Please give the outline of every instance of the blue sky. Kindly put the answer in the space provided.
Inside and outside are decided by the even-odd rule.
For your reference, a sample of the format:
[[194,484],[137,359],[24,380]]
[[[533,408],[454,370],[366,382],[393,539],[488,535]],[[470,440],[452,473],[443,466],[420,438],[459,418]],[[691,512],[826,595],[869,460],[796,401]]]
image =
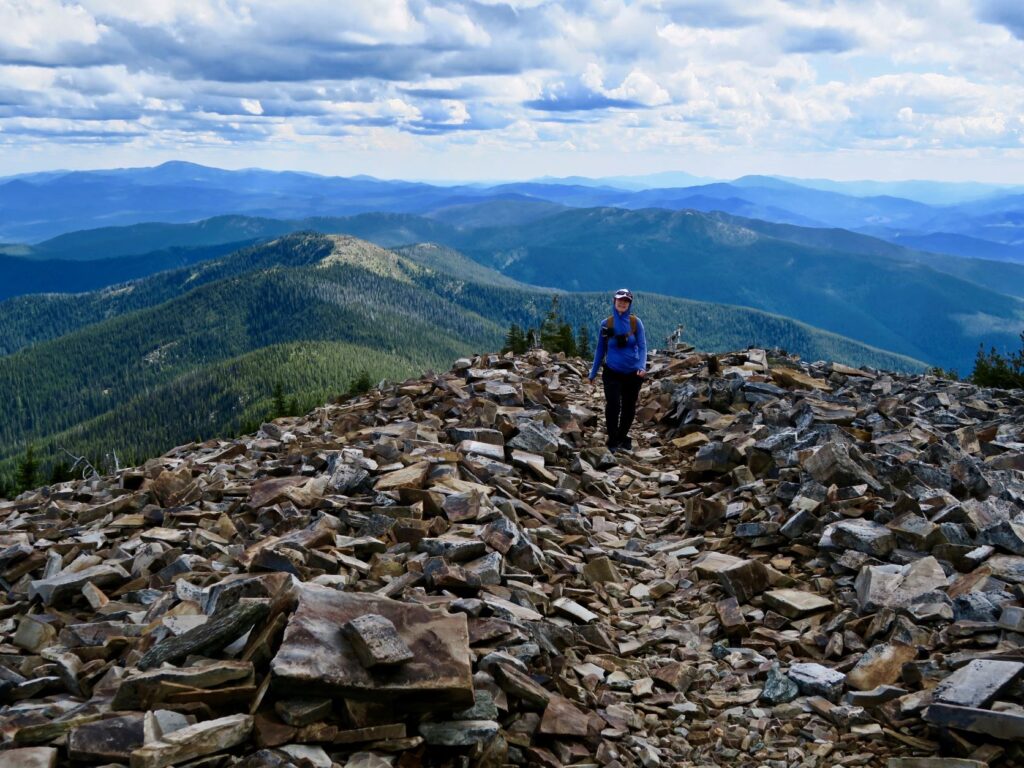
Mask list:
[[292,0],[131,0],[0,0],[0,174],[49,169],[151,165],[174,158],[227,167],[291,168],[329,174],[438,179],[489,179],[578,174],[594,176],[678,170],[724,178],[750,173],[877,179],[923,178],[1024,183],[1024,4],[1019,0],[820,0],[575,0],[555,3],[538,0]]

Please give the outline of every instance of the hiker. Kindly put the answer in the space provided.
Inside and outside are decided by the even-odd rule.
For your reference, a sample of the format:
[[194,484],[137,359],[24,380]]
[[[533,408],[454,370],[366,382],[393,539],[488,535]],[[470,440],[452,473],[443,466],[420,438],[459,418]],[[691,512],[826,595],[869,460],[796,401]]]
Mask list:
[[643,324],[631,311],[633,296],[629,289],[621,289],[615,292],[613,300],[613,314],[601,323],[595,357],[588,379],[588,386],[592,386],[599,368],[603,364],[602,378],[606,402],[605,410],[608,448],[613,452],[632,450],[632,442],[628,433],[634,419],[638,395],[646,373],[647,351]]

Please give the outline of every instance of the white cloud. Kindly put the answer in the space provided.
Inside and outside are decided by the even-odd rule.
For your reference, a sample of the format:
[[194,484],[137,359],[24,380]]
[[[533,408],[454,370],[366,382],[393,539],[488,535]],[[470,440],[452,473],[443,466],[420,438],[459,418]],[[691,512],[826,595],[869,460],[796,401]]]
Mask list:
[[4,60],[27,61],[46,63],[57,61],[69,50],[94,45],[99,42],[105,30],[82,6],[65,4],[54,0],[6,0],[0,4],[0,55]]
[[259,99],[251,99],[243,98],[241,101],[241,105],[244,110],[250,114],[257,115],[261,115],[265,112]]
[[[7,158],[47,156],[34,150],[68,142],[124,145],[126,133],[133,148],[222,147],[259,154],[293,146],[314,165],[330,147],[354,147],[386,163],[385,146],[437,158],[451,147],[467,158],[471,147],[527,158],[561,146],[578,158],[632,158],[655,166],[668,162],[680,148],[714,158],[748,148],[757,161],[826,152],[869,155],[896,147],[929,153],[1003,153],[1005,174],[1018,174],[1024,107],[1024,17],[1012,0],[823,0],[743,2],[739,0],[517,0],[299,0],[285,5],[273,0],[0,0],[0,124]],[[482,166],[467,161],[467,174]]]

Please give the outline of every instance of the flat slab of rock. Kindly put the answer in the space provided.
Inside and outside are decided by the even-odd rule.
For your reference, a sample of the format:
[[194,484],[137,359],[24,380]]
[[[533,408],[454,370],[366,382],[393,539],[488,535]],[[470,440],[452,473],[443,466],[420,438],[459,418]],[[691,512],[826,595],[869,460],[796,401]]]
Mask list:
[[374,486],[377,491],[384,491],[405,488],[422,488],[430,466],[425,462],[420,462],[386,474],[381,477]]
[[[370,595],[347,593],[315,585],[303,585],[298,591],[298,607],[289,620],[282,644],[271,665],[274,689],[301,695],[321,695],[377,701],[401,700],[403,706],[438,708],[445,706],[468,707],[474,702],[467,619],[463,614],[446,615],[422,606]],[[341,628],[350,620],[366,614],[378,614],[390,620],[415,657],[398,667],[365,668]]]
[[833,607],[832,601],[820,595],[805,591],[787,588],[767,591],[763,597],[766,604],[784,616],[795,619],[810,615]]
[[840,521],[833,526],[831,536],[833,543],[844,548],[852,549],[877,557],[883,557],[891,553],[896,545],[896,538],[893,532],[885,526],[869,520],[857,519]]
[[144,744],[144,715],[138,712],[130,715],[105,719],[82,725],[72,730],[68,737],[67,747],[69,756],[72,760],[125,762],[129,760],[132,752]]
[[32,581],[29,590],[29,599],[39,598],[46,605],[57,604],[80,594],[83,587],[90,583],[99,586],[119,583],[128,579],[130,575],[121,566],[114,564],[100,564],[78,571],[67,573],[48,579]]
[[962,707],[947,704],[933,703],[924,712],[924,719],[932,724],[984,734],[1007,741],[1024,739],[1024,716],[1013,712],[998,712],[985,709]]
[[147,709],[158,700],[161,692],[161,683],[169,683],[190,688],[210,688],[234,681],[240,683],[251,680],[253,676],[253,666],[252,662],[223,660],[212,663],[179,668],[168,667],[132,674],[122,680],[111,705],[113,710],[142,710]]
[[938,684],[933,693],[933,702],[969,707],[984,707],[994,700],[998,693],[1015,680],[1024,670],[1024,663],[997,660],[975,659],[954,672]]
[[31,747],[27,748],[19,748],[0,751],[0,768],[56,768],[58,757],[58,750],[51,747]]
[[243,742],[249,737],[253,727],[253,716],[237,714],[192,725],[165,735],[159,740],[143,746],[131,753],[130,768],[163,768],[226,750]]
[[365,614],[349,621],[345,626],[346,636],[364,667],[387,666],[401,664],[413,658],[413,653],[405,643],[390,620],[377,614]]
[[426,722],[419,725],[420,734],[428,744],[441,746],[458,747],[472,746],[478,743],[488,740],[496,735],[500,729],[497,722],[489,720],[469,720],[467,721],[437,722]]
[[540,732],[551,735],[572,736],[582,737],[587,735],[589,717],[570,701],[562,696],[553,695],[544,711],[540,726]]
[[901,757],[897,758],[890,758],[885,768],[988,768],[989,763],[982,761],[962,758],[942,757]]
[[333,702],[326,698],[296,698],[294,699],[285,699],[275,702],[275,710],[282,721],[291,726],[300,727],[324,719],[331,713]]

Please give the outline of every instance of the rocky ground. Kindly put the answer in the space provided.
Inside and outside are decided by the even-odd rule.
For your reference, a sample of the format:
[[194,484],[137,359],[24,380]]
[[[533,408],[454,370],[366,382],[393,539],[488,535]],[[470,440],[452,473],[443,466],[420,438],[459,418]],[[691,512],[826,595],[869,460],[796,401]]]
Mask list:
[[599,398],[582,387],[583,362],[534,354],[458,361],[453,369],[265,425],[256,436],[184,446],[138,468],[32,492],[0,505],[0,768],[77,764],[401,768],[423,765],[488,766],[973,766],[1021,764],[1024,733],[1024,394],[773,356],[757,349],[714,358],[683,349],[654,356],[630,455],[604,452]]

